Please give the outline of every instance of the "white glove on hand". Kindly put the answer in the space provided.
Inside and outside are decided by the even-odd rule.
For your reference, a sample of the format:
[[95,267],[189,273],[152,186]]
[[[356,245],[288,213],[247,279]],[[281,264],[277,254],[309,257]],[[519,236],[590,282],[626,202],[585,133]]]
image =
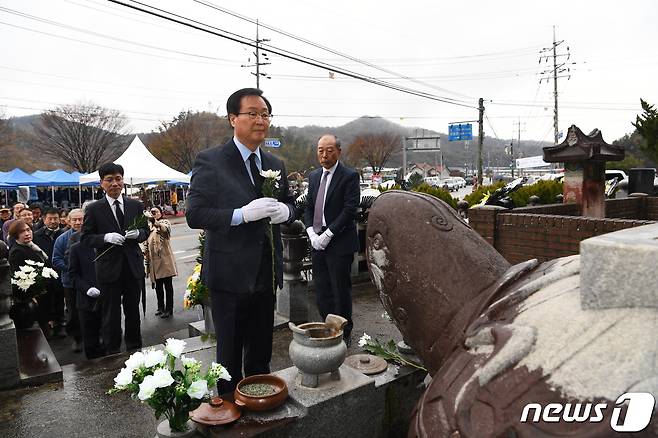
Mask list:
[[104,235],[104,241],[111,244],[116,245],[123,245],[125,238],[124,236],[118,233],[114,232],[115,233],[108,233]]
[[127,230],[125,234],[125,239],[137,239],[139,236],[139,230]]
[[91,287],[91,289],[90,287],[86,293],[87,295],[88,296],[92,298],[96,298],[100,296],[101,294],[100,290],[94,287]]
[[245,223],[261,220],[274,214],[277,210],[277,205],[278,201],[276,199],[264,197],[265,198],[259,198],[252,201],[248,204],[242,207],[243,218]]
[[328,229],[318,237],[318,245],[320,248],[320,250],[325,250],[327,247],[333,236],[333,233]]
[[307,234],[309,237],[312,248],[318,251],[322,250],[319,245],[319,236],[314,232],[313,227],[309,227],[308,229],[307,227]]
[[287,205],[281,202],[277,202],[276,206],[277,210],[273,215],[270,215],[271,223],[274,224],[279,224],[285,222],[289,219],[290,215],[290,210]]

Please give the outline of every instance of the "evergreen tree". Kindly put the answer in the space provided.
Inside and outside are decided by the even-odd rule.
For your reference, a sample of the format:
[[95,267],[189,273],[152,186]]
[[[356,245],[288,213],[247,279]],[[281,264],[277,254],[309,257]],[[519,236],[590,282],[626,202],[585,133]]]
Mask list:
[[640,146],[641,149],[647,157],[651,159],[654,163],[658,163],[658,110],[656,110],[654,106],[641,99],[641,105],[643,110],[643,114],[636,117],[636,122],[632,123],[642,137],[643,141]]

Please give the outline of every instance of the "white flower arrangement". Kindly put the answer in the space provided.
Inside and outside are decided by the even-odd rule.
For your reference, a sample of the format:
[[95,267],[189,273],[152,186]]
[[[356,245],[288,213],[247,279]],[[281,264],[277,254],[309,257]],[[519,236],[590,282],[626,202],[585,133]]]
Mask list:
[[46,266],[42,263],[31,260],[25,260],[25,265],[21,266],[14,273],[11,279],[11,284],[15,286],[13,297],[16,301],[26,302],[41,294],[45,293],[46,283],[46,279],[57,279],[58,275],[56,271]]
[[[195,409],[203,402],[209,400],[211,393],[211,388],[215,386],[218,379],[231,380],[231,376],[223,366],[213,362],[206,374],[201,374],[201,362],[193,358],[189,358],[182,354],[185,346],[185,341],[171,338],[166,340],[165,351],[152,349],[132,354],[125,362],[125,366],[114,379],[114,387],[107,393],[128,392],[133,397],[152,407],[155,411],[156,418],[163,416],[168,419],[171,430],[180,432],[186,430],[186,424],[189,418],[189,412]],[[182,369],[176,369],[175,364],[177,357],[182,361]]]

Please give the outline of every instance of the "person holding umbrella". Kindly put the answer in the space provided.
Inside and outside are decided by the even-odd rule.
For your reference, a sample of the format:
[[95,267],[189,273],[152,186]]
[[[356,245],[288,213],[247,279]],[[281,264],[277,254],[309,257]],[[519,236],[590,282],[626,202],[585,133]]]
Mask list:
[[147,271],[151,281],[155,285],[157,301],[157,309],[155,315],[165,319],[171,317],[173,313],[173,289],[172,278],[177,275],[177,270],[175,261],[170,243],[171,231],[171,226],[170,222],[164,219],[161,208],[157,206],[153,206],[150,210],[151,217],[149,217],[150,233],[145,245],[145,258],[147,266]]

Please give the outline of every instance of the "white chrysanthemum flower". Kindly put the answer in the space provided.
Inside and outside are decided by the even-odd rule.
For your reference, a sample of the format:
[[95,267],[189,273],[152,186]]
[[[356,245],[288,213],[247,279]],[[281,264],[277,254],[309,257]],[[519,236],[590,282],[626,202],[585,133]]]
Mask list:
[[145,356],[143,352],[139,351],[134,353],[126,360],[125,364],[127,368],[133,370],[138,368],[144,365],[144,360]]
[[158,388],[163,388],[171,385],[175,381],[172,376],[169,370],[164,368],[160,368],[155,370],[153,375],[154,381],[154,385]]
[[185,355],[181,355],[180,359],[184,367],[189,368],[187,367],[191,367],[199,363],[199,361],[191,357],[186,357]]
[[44,267],[42,271],[42,276],[45,278],[54,278],[54,279],[58,278],[58,275],[56,271],[50,268],[46,267]]
[[35,262],[35,265],[39,267],[43,267],[44,265],[44,263],[40,262]]
[[215,362],[211,362],[210,372],[218,379],[222,379],[228,381],[230,381],[232,377],[231,376],[228,372],[225,367],[222,366],[222,365]]
[[164,364],[166,360],[166,354],[161,350],[150,350],[145,353],[144,358],[144,366],[148,368],[158,365]]
[[185,341],[172,338],[168,338],[166,341],[165,350],[166,352],[175,357],[179,357],[182,353],[186,344]]
[[132,381],[132,374],[133,370],[129,368],[122,368],[118,375],[114,378],[116,388],[120,388],[131,383]]
[[32,272],[36,269],[32,266],[28,265],[24,265],[19,268],[21,272]]
[[275,171],[275,170],[270,169],[268,170],[264,170],[259,173],[265,178],[273,179],[278,180],[280,179],[280,175],[281,171],[279,170]]
[[205,397],[209,392],[207,382],[206,380],[198,380],[193,382],[187,390],[187,394],[193,399],[201,399]]
[[361,347],[362,348],[366,346],[368,341],[372,339],[367,333],[364,333],[362,337],[359,339],[358,343],[359,347]]
[[26,260],[25,259],[25,263],[28,265],[36,265],[36,262],[32,260],[28,260],[30,259]]
[[156,383],[154,376],[150,375],[144,378],[143,382],[139,385],[139,389],[138,398],[142,401],[148,400],[154,393],[157,388]]

